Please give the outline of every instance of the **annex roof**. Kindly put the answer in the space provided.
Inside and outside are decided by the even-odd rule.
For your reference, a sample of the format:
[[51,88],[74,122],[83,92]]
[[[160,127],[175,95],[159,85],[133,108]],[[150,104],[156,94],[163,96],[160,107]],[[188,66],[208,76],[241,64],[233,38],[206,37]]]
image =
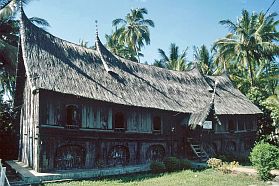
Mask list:
[[262,112],[238,90],[234,88],[231,82],[227,76],[209,77],[205,77],[195,68],[189,71],[180,72],[164,69],[149,65],[134,62],[119,57],[108,51],[97,36],[96,43],[96,49],[89,49],[58,38],[32,24],[22,10],[20,38],[21,40],[22,55],[27,76],[34,89],[41,89],[79,96],[102,101],[125,105],[187,113],[197,113],[207,107],[211,100],[212,94],[209,90],[212,90],[215,80],[219,81],[216,91],[215,104],[214,102],[216,114],[255,114]]

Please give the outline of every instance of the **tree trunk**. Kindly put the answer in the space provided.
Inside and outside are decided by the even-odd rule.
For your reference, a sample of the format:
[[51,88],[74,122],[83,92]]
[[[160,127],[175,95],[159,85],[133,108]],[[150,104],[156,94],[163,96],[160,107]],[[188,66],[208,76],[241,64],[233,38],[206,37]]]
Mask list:
[[140,63],[140,59],[137,47],[138,46],[134,45],[134,49],[136,53],[138,61],[138,63]]
[[250,78],[250,84],[252,88],[254,85],[254,77],[253,70],[251,62],[251,59],[248,53],[249,52],[246,52],[247,56],[247,57],[246,61],[247,59],[247,64],[249,69],[247,70],[249,70]]

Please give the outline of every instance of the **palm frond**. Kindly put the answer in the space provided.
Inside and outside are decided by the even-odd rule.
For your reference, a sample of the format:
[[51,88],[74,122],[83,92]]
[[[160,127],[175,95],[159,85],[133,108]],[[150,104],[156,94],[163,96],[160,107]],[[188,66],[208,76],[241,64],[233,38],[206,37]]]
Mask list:
[[0,22],[3,22],[1,21],[6,20],[15,15],[16,12],[20,6],[21,1],[23,5],[29,4],[28,3],[32,0],[5,0],[1,3],[0,4]]
[[166,65],[164,61],[160,60],[155,60],[153,64],[155,66],[162,68],[166,68]]
[[155,25],[153,21],[149,19],[143,19],[145,20],[140,20],[139,23],[141,25],[145,25],[153,27],[155,27]]
[[163,62],[169,61],[169,59],[163,50],[159,48],[158,51],[161,57]]
[[38,26],[46,27],[50,27],[50,24],[44,19],[36,17],[32,17],[28,19],[33,23],[34,23]]
[[126,24],[127,23],[126,20],[119,18],[118,19],[114,19],[112,22],[112,25],[115,26],[119,25],[120,24]]

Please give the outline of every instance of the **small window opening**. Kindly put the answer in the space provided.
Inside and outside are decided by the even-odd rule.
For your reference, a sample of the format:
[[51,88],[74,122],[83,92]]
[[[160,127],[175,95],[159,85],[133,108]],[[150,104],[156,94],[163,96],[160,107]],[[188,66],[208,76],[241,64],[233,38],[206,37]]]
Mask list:
[[246,129],[247,131],[251,131],[253,128],[253,122],[250,121],[246,123]]
[[244,131],[245,129],[245,122],[242,120],[238,120],[238,131]]
[[236,128],[235,122],[233,120],[229,120],[228,127],[229,132],[234,132]]
[[153,131],[156,131],[154,132],[159,131],[157,132],[161,131],[161,118],[157,116],[153,118]]
[[124,129],[125,128],[125,124],[124,117],[123,113],[119,112],[115,114],[115,129]]
[[67,123],[68,126],[74,126],[78,125],[78,110],[77,106],[74,105],[70,105],[66,107],[66,111]]

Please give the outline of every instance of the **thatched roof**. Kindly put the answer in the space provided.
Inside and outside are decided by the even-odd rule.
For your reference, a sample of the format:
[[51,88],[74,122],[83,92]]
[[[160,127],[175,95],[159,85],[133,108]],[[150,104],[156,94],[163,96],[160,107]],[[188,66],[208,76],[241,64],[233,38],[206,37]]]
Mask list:
[[[153,66],[138,63],[123,59],[114,55],[105,48],[97,36],[96,43],[96,49],[88,49],[58,38],[41,29],[30,23],[26,16],[22,12],[21,21],[21,30],[20,34],[22,51],[27,77],[30,81],[34,89],[41,89],[79,96],[102,101],[125,105],[148,108],[152,108],[185,113],[195,113],[205,108],[211,100],[212,94],[209,90],[212,90],[212,86],[200,73],[196,68],[185,72],[179,72],[160,68]],[[217,114],[254,114],[262,112],[243,95],[239,91],[235,89],[229,79],[222,76],[223,77],[208,77],[209,82],[213,81],[217,78],[220,82],[220,86],[217,87],[215,108]]]
[[218,83],[218,81],[215,81],[213,91],[211,100],[209,104],[207,105],[201,110],[197,112],[193,113],[191,113],[189,118],[188,125],[194,128],[198,125],[203,126],[204,122],[208,119],[209,119],[211,113],[211,118],[213,121],[219,124],[221,124],[221,123],[217,115],[216,114],[214,103],[215,101],[216,91]]
[[[213,87],[215,82],[217,82],[216,90],[216,94],[214,99],[214,103],[215,109],[216,114],[251,114],[262,113],[262,111],[251,102],[246,96],[241,93],[238,89],[234,88],[233,84],[229,78],[226,74],[224,74],[220,76],[206,76],[205,78],[210,85],[212,87]],[[219,105],[223,105],[226,109],[225,109]]]

